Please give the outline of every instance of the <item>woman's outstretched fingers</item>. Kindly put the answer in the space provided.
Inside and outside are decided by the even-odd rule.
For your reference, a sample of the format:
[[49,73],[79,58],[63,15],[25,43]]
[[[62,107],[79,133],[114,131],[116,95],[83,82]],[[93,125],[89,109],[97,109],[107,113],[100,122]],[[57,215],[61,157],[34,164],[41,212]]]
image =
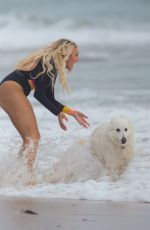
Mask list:
[[64,123],[64,120],[68,121],[68,120],[64,113],[61,112],[58,116],[58,119],[60,127],[64,130],[67,130],[67,128]]
[[76,111],[74,115],[75,118],[79,124],[86,128],[90,127],[89,126],[89,123],[87,122],[85,118],[87,118],[87,116],[80,112]]
[[89,127],[89,124],[83,116],[82,118],[86,126]]
[[83,116],[84,118],[88,118],[86,115],[81,112],[77,111],[79,115]]

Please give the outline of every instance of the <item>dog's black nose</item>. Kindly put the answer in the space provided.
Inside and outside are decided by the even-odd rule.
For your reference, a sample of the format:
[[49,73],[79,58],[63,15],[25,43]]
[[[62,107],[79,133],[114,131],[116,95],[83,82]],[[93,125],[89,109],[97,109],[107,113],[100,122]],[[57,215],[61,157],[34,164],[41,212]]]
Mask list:
[[124,144],[128,141],[127,140],[124,136],[121,140],[122,144]]

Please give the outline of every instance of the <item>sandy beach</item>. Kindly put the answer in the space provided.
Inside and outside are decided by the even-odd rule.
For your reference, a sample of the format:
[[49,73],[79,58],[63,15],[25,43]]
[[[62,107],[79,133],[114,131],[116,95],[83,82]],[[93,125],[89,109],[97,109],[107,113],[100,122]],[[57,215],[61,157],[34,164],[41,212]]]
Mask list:
[[95,201],[79,200],[55,199],[47,199],[27,197],[9,197],[1,196],[0,201],[0,214],[1,230],[8,230],[13,229],[17,230],[34,229],[38,230],[49,229],[76,230],[74,229],[83,230],[83,229],[90,230],[109,229],[113,230],[120,229],[125,230],[135,229],[140,230],[138,229],[150,230],[150,205],[147,203],[125,203],[107,202],[107,203]]

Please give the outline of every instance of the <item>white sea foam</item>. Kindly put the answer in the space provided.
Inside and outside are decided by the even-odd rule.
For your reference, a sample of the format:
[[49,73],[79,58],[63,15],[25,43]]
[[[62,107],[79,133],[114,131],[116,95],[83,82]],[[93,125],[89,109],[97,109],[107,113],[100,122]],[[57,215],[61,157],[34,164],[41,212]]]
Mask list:
[[[61,37],[69,38],[80,44],[81,61],[78,66],[77,71],[73,71],[72,85],[75,89],[70,98],[64,100],[66,104],[84,112],[89,117],[90,129],[82,129],[71,116],[67,122],[68,132],[61,131],[56,118],[34,99],[30,97],[33,104],[42,138],[37,154],[32,178],[34,185],[26,185],[30,177],[24,164],[19,162],[17,158],[21,143],[21,139],[5,113],[0,108],[0,194],[4,195],[49,197],[54,198],[68,198],[110,201],[150,201],[150,130],[150,113],[149,104],[150,98],[149,81],[150,26],[149,1],[125,0],[103,1],[95,0],[93,5],[90,0],[72,2],[68,0],[60,1],[45,0],[43,1],[29,0],[15,1],[4,0],[0,10],[0,64],[1,72],[0,79],[6,75],[15,62],[31,51]],[[127,170],[117,181],[111,181],[109,177],[102,176],[100,163],[92,156],[88,145],[81,145],[75,140],[88,139],[94,129],[101,123],[109,121],[113,116],[124,115],[131,119],[135,128],[137,153]],[[62,180],[67,176],[68,183]],[[86,13],[83,14],[86,5]]]
[[[105,104],[100,107],[96,106],[91,108],[89,105],[84,105],[82,108],[89,117],[89,121],[91,125],[88,130],[81,128],[71,117],[67,124],[68,128],[68,132],[61,131],[57,122],[57,118],[41,107],[33,100],[35,111],[37,115],[38,122],[42,137],[41,143],[38,151],[34,170],[32,175],[34,184],[31,186],[25,185],[29,178],[25,167],[17,162],[17,155],[21,144],[21,140],[14,128],[8,120],[8,118],[2,110],[0,110],[0,115],[1,127],[0,132],[1,138],[0,147],[1,151],[0,166],[0,194],[4,195],[44,197],[58,198],[83,199],[110,201],[133,201],[137,202],[142,201],[150,201],[150,172],[149,174],[150,160],[149,150],[150,148],[149,139],[150,133],[148,128],[150,125],[150,112],[149,108],[143,109],[139,106],[136,106],[132,112],[129,106],[124,109],[119,106],[110,107]],[[101,171],[101,167],[99,163],[91,154],[87,144],[76,141],[83,138],[87,140],[94,129],[98,124],[108,121],[112,117],[121,114],[130,117],[134,124],[136,136],[136,148],[137,146],[136,156],[130,164],[126,172],[116,181],[111,181],[110,178],[103,176],[99,176]],[[63,179],[65,175],[69,176],[67,184]],[[69,148],[68,152],[66,155],[66,149]],[[51,179],[57,179],[55,182]]]
[[60,20],[53,20],[47,17],[43,18],[43,16],[39,17],[18,15],[16,14],[5,14],[0,16],[0,31],[1,35],[0,40],[0,49],[3,50],[24,49],[36,47],[46,44],[61,37],[66,37],[74,40],[78,42],[82,46],[86,45],[99,47],[106,46],[128,46],[134,47],[138,45],[143,45],[150,44],[150,34],[149,30],[142,28],[128,28],[106,27],[102,25],[93,24],[91,27],[90,21],[88,25],[66,17]]

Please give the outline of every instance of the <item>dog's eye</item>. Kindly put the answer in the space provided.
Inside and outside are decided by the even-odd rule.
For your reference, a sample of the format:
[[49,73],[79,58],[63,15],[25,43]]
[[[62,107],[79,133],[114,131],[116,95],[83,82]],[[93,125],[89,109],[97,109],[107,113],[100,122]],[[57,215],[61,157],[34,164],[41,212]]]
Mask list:
[[120,132],[120,129],[116,129],[117,132]]
[[126,131],[129,129],[125,128],[125,132]]

